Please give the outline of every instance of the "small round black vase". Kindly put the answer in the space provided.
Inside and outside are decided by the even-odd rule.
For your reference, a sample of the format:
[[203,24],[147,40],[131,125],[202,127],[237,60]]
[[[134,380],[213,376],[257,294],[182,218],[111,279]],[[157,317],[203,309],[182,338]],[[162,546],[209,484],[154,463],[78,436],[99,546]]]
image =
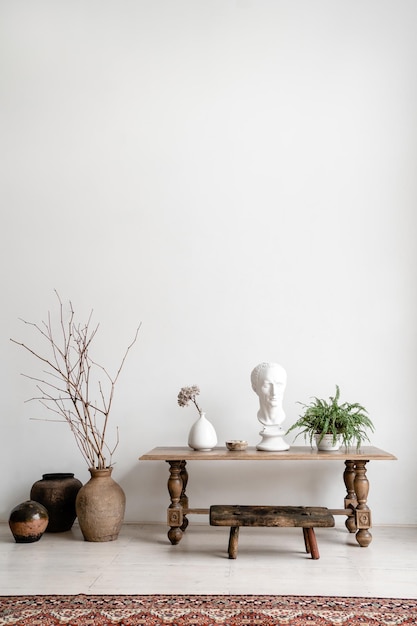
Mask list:
[[38,502],[32,500],[28,500],[14,507],[10,514],[9,521],[9,527],[17,543],[30,543],[38,541],[44,533],[48,524],[48,513],[45,507]]
[[49,523],[45,532],[64,532],[70,530],[76,518],[75,502],[77,494],[83,484],[79,480],[75,478],[73,473],[50,473],[48,474],[43,474],[42,479],[34,483],[31,489],[30,495],[31,499],[41,503],[47,509],[49,517]]

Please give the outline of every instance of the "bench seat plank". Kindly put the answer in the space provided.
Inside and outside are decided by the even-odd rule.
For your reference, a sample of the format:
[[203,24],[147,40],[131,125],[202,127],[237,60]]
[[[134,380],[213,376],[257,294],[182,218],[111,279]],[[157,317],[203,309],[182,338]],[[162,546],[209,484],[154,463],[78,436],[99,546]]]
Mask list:
[[210,508],[210,524],[217,526],[280,527],[300,527],[304,528],[325,527],[334,527],[335,523],[334,518],[326,507],[278,506],[250,505],[212,505]]

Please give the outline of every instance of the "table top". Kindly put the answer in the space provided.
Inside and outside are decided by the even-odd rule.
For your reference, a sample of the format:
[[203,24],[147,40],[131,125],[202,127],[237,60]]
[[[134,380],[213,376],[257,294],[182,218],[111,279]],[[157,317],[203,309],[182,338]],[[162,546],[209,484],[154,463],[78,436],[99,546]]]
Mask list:
[[364,446],[359,449],[355,447],[346,448],[344,447],[337,451],[319,451],[308,446],[293,446],[287,451],[260,451],[253,447],[249,447],[243,451],[230,451],[225,447],[216,447],[209,451],[196,451],[186,447],[156,447],[138,458],[142,461],[172,461],[176,460],[197,461],[285,461],[291,460],[296,461],[302,460],[309,461],[371,460],[397,460],[394,455],[372,446]]

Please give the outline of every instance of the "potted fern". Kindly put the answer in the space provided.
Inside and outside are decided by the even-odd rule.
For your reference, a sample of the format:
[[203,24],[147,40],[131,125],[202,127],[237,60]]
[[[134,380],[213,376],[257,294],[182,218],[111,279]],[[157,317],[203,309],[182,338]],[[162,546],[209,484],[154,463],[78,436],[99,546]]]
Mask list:
[[319,450],[337,450],[342,445],[349,447],[355,442],[358,449],[364,441],[369,441],[367,430],[374,431],[374,426],[364,407],[358,403],[340,402],[340,389],[336,384],[336,394],[328,400],[320,399],[314,396],[310,404],[299,403],[304,407],[304,412],[294,424],[287,430],[287,434],[296,429],[301,429],[297,436],[304,434],[304,439],[308,440],[312,447],[314,438]]

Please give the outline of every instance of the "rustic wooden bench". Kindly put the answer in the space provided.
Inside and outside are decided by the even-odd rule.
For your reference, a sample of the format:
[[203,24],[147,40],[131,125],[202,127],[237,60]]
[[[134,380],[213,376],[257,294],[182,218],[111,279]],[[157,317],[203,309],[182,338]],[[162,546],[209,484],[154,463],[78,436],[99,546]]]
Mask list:
[[217,505],[211,505],[210,510],[210,525],[217,526],[230,526],[230,533],[228,549],[229,559],[237,558],[239,530],[239,526],[258,527],[302,527],[306,551],[314,559],[320,558],[314,527],[331,527],[335,525],[334,518],[326,507],[277,506]]

